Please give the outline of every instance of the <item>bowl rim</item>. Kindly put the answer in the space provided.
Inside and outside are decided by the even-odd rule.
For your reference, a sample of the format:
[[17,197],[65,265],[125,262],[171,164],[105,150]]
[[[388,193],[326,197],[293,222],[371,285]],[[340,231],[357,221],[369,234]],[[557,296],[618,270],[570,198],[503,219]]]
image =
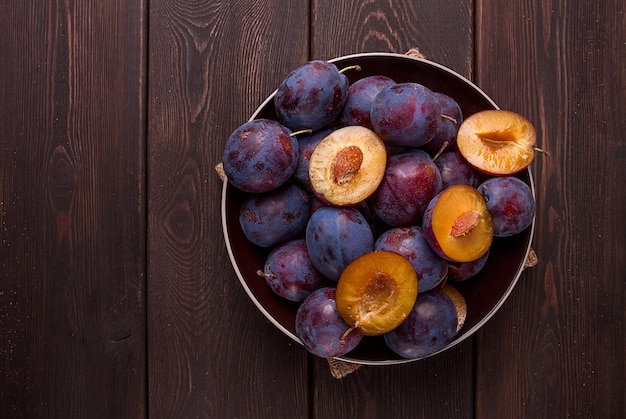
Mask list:
[[[535,228],[535,216],[529,228],[529,235],[523,259],[508,287],[497,303],[488,311],[486,315],[471,328],[464,330],[443,348],[423,358],[407,359],[372,360],[352,358],[348,354],[334,358],[334,359],[353,364],[381,366],[386,365],[396,365],[409,363],[425,359],[454,347],[473,335],[490,320],[506,301],[516,285],[525,268],[524,263],[530,254]],[[301,340],[271,315],[264,306],[256,297],[248,285],[239,267],[232,249],[226,214],[228,181],[224,176],[222,186],[221,209],[222,230],[229,259],[241,285],[250,299],[261,313],[276,327],[287,336],[299,344],[303,346]],[[449,74],[459,79],[474,90],[492,105],[496,109],[500,109],[498,105],[481,89],[474,83],[459,73],[443,65],[430,60],[405,54],[382,52],[370,52],[366,53],[358,53],[337,57],[325,61],[333,63],[356,58],[369,57],[376,57],[380,58],[389,57],[417,61],[436,68]],[[248,121],[254,120],[270,102],[274,100],[277,88],[258,106]],[[536,198],[536,192],[532,172],[529,166],[523,171],[527,172],[529,185],[531,189],[533,197]]]

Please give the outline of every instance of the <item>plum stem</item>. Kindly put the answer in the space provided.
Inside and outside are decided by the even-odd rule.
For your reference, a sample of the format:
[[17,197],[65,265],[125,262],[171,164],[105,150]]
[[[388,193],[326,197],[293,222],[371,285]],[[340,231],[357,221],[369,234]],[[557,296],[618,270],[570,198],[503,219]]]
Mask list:
[[260,270],[256,270],[258,271],[256,272],[258,276],[266,278],[270,278],[274,279],[277,278],[277,275],[272,273],[273,274],[268,274]]
[[446,139],[438,151],[432,159],[433,162],[446,150],[449,145],[449,143]]
[[346,71],[350,70],[361,71],[361,67],[358,65],[353,65],[344,68],[338,71],[342,74]]
[[450,121],[454,123],[453,124],[457,125],[458,124],[458,120],[448,115],[442,114],[441,117]]
[[289,134],[291,136],[289,137],[294,137],[298,135],[305,134],[310,134],[314,131],[311,129],[304,129],[302,130],[296,131]]

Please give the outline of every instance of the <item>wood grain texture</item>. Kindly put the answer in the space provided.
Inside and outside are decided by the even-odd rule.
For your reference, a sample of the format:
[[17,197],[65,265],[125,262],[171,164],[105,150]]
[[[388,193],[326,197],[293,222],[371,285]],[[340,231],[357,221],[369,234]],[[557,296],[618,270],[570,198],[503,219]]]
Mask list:
[[224,418],[247,417],[304,417],[308,411],[306,380],[306,354],[265,319],[243,291],[228,260],[220,220],[221,183],[213,168],[221,159],[224,145],[231,132],[246,120],[289,71],[308,57],[308,3],[300,1],[273,2],[272,8],[258,1],[198,2],[159,0],[150,3],[150,26],[149,61],[158,64],[150,67],[148,152],[149,167],[148,216],[149,238],[148,319],[149,325],[149,396],[150,416],[155,418],[188,417]]
[[[344,2],[314,1],[312,44],[313,58],[331,58],[346,54],[362,52],[406,52],[413,47],[418,47],[427,58],[450,67],[467,77],[471,76],[473,53],[472,33],[473,29],[472,2],[446,1],[410,2],[406,1],[386,2],[368,2],[352,1]],[[470,418],[473,414],[473,353],[471,339],[443,354],[407,365],[388,367],[363,367],[340,381],[329,376],[325,362],[315,362],[313,373],[313,417],[326,418],[358,417],[363,418],[441,418],[445,417]]]
[[621,417],[626,410],[624,398],[625,362],[625,225],[624,218],[616,215],[626,203],[623,191],[626,142],[622,139],[626,124],[621,116],[626,110],[625,30],[626,18],[623,2],[610,1],[601,3],[520,1],[512,3],[479,2],[477,37],[477,79],[500,106],[527,115],[538,127],[541,147],[549,151],[549,156],[538,155],[533,167],[536,178],[538,207],[535,246],[540,264],[523,274],[519,285],[504,308],[478,336],[477,383],[477,417],[502,417],[515,418],[550,417]]
[[0,403],[3,417],[141,417],[146,414],[145,299],[144,276],[145,261],[144,164],[144,81],[145,71],[143,3],[136,1],[90,4],[72,1],[53,1],[37,5],[19,1],[3,2],[0,18],[2,30],[0,49],[0,300]]
[[404,53],[415,46],[427,58],[449,67],[467,77],[471,77],[473,54],[473,1],[390,1],[386,2],[353,0],[339,2],[327,0],[313,1],[312,44],[312,58],[328,59],[343,55],[367,52],[389,52]]

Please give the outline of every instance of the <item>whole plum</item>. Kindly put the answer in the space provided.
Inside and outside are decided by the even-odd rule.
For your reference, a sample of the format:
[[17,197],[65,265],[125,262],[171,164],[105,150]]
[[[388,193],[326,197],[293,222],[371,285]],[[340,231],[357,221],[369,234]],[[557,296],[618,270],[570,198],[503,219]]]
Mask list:
[[434,92],[441,107],[441,124],[439,129],[431,141],[425,144],[422,148],[431,153],[436,153],[445,145],[447,150],[453,149],[456,144],[456,137],[459,127],[463,121],[463,113],[458,103],[451,97],[439,92]]
[[296,313],[295,322],[296,334],[309,352],[319,357],[330,358],[344,355],[356,347],[362,341],[362,336],[356,329],[352,329],[343,319],[337,309],[335,297],[335,288],[325,287],[312,292],[301,304]]
[[295,172],[298,162],[298,146],[297,139],[291,136],[291,131],[278,122],[267,119],[256,119],[245,123],[238,127],[229,137],[226,143],[222,161],[224,170],[230,184],[236,188],[246,192],[255,193],[267,192],[284,184]]
[[376,241],[374,245],[374,250],[386,250],[394,252],[404,257],[411,263],[417,274],[418,282],[418,289],[420,293],[428,291],[436,287],[445,279],[448,268],[448,262],[434,253],[425,239],[419,226],[411,226],[394,228],[383,232]]
[[371,207],[376,215],[385,223],[391,226],[419,225],[425,210],[432,198],[442,190],[442,179],[438,168],[426,152],[421,150],[415,150],[394,155],[389,158],[383,179],[379,187],[370,199]]
[[377,94],[384,88],[397,83],[394,80],[388,77],[380,75],[373,75],[358,80],[349,86],[348,91],[348,97],[346,102],[340,115],[340,123],[343,125],[358,125],[372,129],[371,120],[371,113],[372,103]]
[[249,241],[261,247],[270,247],[296,238],[304,232],[310,215],[309,195],[302,189],[293,183],[287,183],[279,188],[263,194],[252,194],[245,199],[240,208],[239,220],[243,233]]
[[267,283],[276,294],[288,300],[296,302],[301,302],[312,292],[322,287],[325,283],[326,279],[311,263],[306,244],[305,239],[296,239],[275,247],[270,253],[267,258],[264,267],[264,271],[257,272],[260,276],[264,277]]
[[450,261],[448,264],[448,273],[447,280],[453,282],[463,282],[476,276],[485,266],[490,253],[489,250],[485,255],[473,261],[467,262],[454,262]]
[[311,215],[306,230],[306,241],[312,263],[322,274],[333,281],[337,281],[345,267],[356,258],[373,250],[374,239],[372,229],[362,214],[357,210],[351,207],[338,207],[326,206],[318,209]]
[[325,128],[304,136],[298,137],[298,164],[294,175],[299,185],[309,192],[313,192],[309,176],[309,168],[310,158],[316,146],[327,136],[333,131],[333,128]]
[[434,161],[440,171],[442,178],[442,185],[443,189],[449,186],[459,184],[464,184],[476,187],[480,184],[480,180],[476,172],[459,153],[458,151],[447,151],[440,154]]
[[456,307],[451,298],[440,289],[436,288],[424,293],[419,293],[412,311],[400,326],[384,335],[386,343],[395,353],[404,358],[413,359],[425,358],[439,351],[449,344],[456,335],[457,331],[458,316]]
[[373,128],[385,142],[401,146],[420,147],[432,140],[439,130],[441,123],[441,109],[438,99],[431,90],[420,84],[412,82],[406,82],[392,85],[384,88],[375,98],[372,104],[371,115],[371,123]]
[[524,181],[512,176],[503,176],[488,179],[478,186],[478,190],[487,202],[487,207],[493,218],[494,230],[494,236],[499,237],[507,237],[520,233],[532,224],[535,214],[535,209],[536,205],[533,193],[530,187]]
[[349,83],[345,75],[340,72],[334,64],[319,60],[314,60],[306,63],[293,70],[283,81],[278,88],[274,97],[274,107],[279,120],[286,126],[293,130],[299,130],[310,129],[314,131],[324,127],[332,122],[337,118],[343,107],[347,98]]

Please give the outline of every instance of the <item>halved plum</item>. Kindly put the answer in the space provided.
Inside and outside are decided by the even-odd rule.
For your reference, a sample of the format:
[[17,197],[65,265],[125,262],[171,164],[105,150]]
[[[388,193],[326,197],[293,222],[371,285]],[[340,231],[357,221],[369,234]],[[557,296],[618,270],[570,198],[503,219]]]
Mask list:
[[384,175],[387,157],[385,145],[378,135],[370,129],[360,126],[348,126],[333,131],[318,144],[311,156],[309,162],[309,174],[311,185],[315,194],[323,200],[333,205],[342,206],[354,205],[363,201],[373,193],[379,185]]
[[514,112],[503,110],[486,110],[474,114],[465,119],[459,128],[457,135],[457,148],[466,160],[474,167],[483,172],[494,175],[504,175],[516,173],[524,169],[532,162],[535,153],[536,131],[532,123],[524,117]]
[[493,238],[493,220],[487,208],[486,202],[476,188],[460,184],[447,187],[431,200],[424,214],[423,225],[426,239],[436,253],[447,260],[459,262],[469,262],[479,258],[489,251]]
[[381,250],[368,253],[356,259],[347,266],[339,278],[336,290],[336,302],[339,313],[347,323],[364,335],[379,335],[395,329],[409,314],[416,300],[418,291],[418,284],[416,272],[411,263],[401,255],[390,251]]

